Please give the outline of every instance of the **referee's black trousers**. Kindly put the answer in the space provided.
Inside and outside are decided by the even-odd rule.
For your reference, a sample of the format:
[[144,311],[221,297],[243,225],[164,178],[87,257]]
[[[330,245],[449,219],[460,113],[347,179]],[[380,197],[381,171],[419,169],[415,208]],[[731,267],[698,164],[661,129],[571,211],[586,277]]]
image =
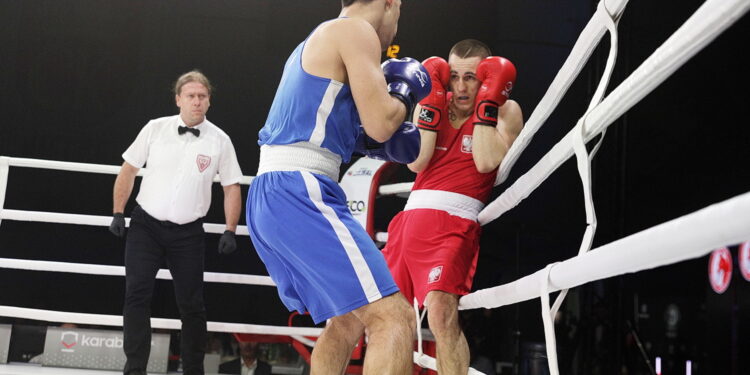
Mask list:
[[201,220],[181,225],[157,220],[146,213],[141,207],[137,206],[132,212],[130,226],[127,236],[125,251],[126,290],[123,314],[124,332],[124,351],[127,358],[124,374],[146,374],[146,370],[151,348],[151,327],[150,323],[151,305],[156,273],[165,259],[172,276],[176,299],[182,321],[181,344],[181,353],[183,373],[187,375],[204,375],[203,362],[207,337],[206,318],[203,295],[203,281],[205,238]]

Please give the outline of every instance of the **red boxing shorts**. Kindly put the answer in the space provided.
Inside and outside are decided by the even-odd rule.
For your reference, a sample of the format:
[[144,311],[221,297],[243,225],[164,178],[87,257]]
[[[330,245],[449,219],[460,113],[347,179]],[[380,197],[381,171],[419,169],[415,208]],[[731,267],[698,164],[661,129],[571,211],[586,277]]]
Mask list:
[[444,211],[432,209],[413,209],[398,213],[389,224],[388,233],[388,241],[383,251],[388,266],[399,288],[410,303],[417,297],[420,308],[424,303],[428,291],[438,290],[457,295],[465,295],[470,292],[478,258],[481,227],[476,221],[452,215]]

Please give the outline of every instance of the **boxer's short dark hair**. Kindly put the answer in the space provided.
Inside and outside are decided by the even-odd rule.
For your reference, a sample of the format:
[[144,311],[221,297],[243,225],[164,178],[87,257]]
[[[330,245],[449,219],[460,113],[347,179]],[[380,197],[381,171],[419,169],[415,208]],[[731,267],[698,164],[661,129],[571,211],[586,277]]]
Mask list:
[[490,48],[484,43],[478,40],[474,39],[465,39],[455,44],[451,49],[449,55],[455,55],[460,58],[479,57],[483,59],[487,57],[492,55]]

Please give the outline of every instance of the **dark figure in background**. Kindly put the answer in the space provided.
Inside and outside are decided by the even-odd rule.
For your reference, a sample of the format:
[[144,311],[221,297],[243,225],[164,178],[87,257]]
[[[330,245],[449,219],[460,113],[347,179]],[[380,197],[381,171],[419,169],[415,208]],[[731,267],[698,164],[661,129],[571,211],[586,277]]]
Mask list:
[[259,349],[258,351],[259,342],[243,340],[240,335],[234,335],[238,342],[239,352],[240,356],[234,360],[221,364],[219,368],[219,374],[258,375],[271,375],[271,366],[266,362],[259,359]]

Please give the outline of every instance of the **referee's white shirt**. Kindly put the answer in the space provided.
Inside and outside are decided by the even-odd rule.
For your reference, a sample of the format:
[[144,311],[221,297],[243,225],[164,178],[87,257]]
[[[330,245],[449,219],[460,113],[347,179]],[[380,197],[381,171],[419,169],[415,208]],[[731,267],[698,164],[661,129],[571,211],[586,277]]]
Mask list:
[[185,126],[180,116],[176,115],[152,120],[142,129],[133,143],[121,156],[126,162],[138,168],[146,167],[136,201],[150,215],[159,220],[182,224],[189,223],[205,216],[210,206],[213,178],[218,172],[222,186],[238,183],[242,176],[234,148],[229,137],[220,129],[206,119],[194,128],[200,130],[199,138],[189,132],[178,134],[178,126]]

